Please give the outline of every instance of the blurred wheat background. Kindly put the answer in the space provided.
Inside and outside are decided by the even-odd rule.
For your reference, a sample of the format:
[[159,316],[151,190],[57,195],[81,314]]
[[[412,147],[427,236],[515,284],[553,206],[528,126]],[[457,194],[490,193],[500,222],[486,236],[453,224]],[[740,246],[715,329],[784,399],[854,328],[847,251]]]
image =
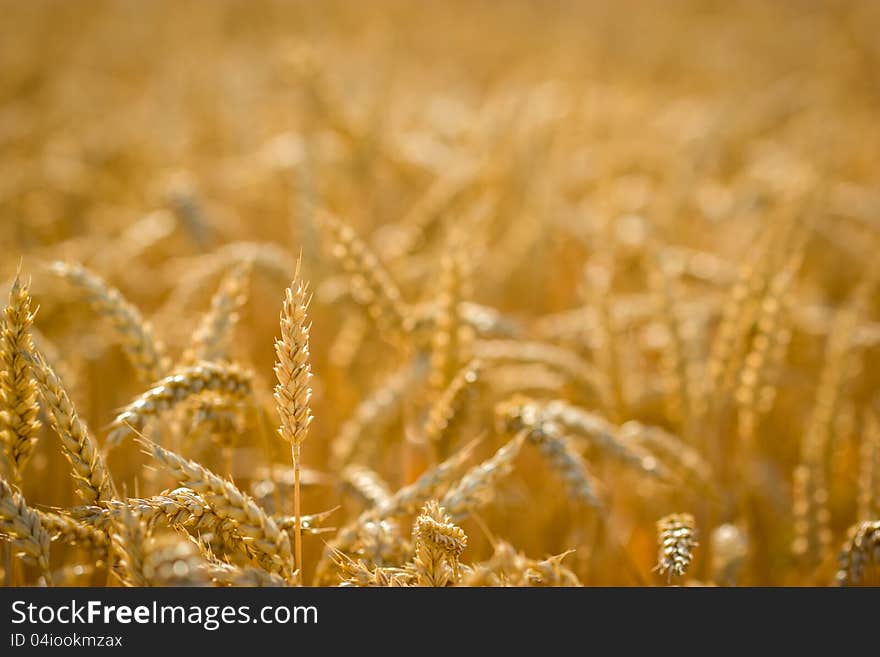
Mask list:
[[[31,2],[6,0],[0,25],[0,282],[10,304],[4,317],[2,575],[5,584],[644,585],[809,585],[877,583],[870,562],[880,559],[880,331],[877,283],[880,236],[880,4],[873,2],[484,2]],[[285,353],[308,357],[313,378],[291,369],[298,390],[275,401],[273,366]],[[309,328],[307,351],[286,351],[278,316],[287,297],[294,328]],[[301,515],[296,514],[290,445],[277,434],[286,411],[292,444],[301,446]],[[217,478],[180,469],[162,447],[208,468]],[[88,426],[88,437],[74,432],[59,384]],[[295,557],[297,524],[302,530],[302,561]],[[26,302],[39,309],[28,329]]]

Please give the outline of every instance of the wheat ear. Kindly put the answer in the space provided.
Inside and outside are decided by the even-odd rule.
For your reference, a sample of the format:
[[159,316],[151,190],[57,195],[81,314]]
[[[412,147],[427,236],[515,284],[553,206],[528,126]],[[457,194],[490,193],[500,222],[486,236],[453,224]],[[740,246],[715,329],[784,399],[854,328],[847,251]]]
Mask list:
[[116,497],[116,490],[110,473],[99,450],[86,425],[79,417],[75,407],[61,381],[39,352],[35,352],[32,359],[34,377],[38,384],[54,429],[61,439],[63,451],[71,464],[78,493],[87,504],[111,500]]
[[209,564],[202,554],[197,542],[190,538],[172,533],[162,533],[147,540],[144,550],[143,566],[143,575],[148,585],[154,587],[203,587],[212,585],[214,582]]
[[571,382],[586,390],[592,391],[603,403],[603,407],[608,407],[609,387],[605,375],[591,364],[572,351],[552,344],[534,341],[496,339],[498,340],[476,340],[473,344],[473,356],[485,362],[486,367],[498,364],[534,364],[539,363],[563,375]]
[[112,553],[115,560],[112,571],[124,586],[133,587],[146,587],[149,583],[144,573],[144,550],[148,535],[148,530],[146,525],[136,513],[127,510],[115,516],[111,524],[111,539]]
[[848,586],[860,583],[864,577],[865,569],[869,563],[880,564],[880,521],[875,520],[862,522],[850,528],[848,538],[841,550],[839,557],[839,569],[835,579],[838,586]]
[[287,533],[279,529],[275,521],[262,510],[251,497],[244,493],[230,481],[224,479],[198,464],[147,440],[139,439],[140,443],[151,456],[182,484],[201,494],[216,514],[222,518],[230,518],[238,523],[240,533],[259,555],[261,562],[270,570],[290,579],[293,575],[291,549]]
[[224,278],[211,300],[210,309],[203,317],[193,336],[192,344],[183,357],[183,363],[190,364],[202,361],[220,361],[227,360],[228,343],[238,322],[241,309],[247,301],[247,285],[252,268],[252,261],[246,260],[236,264]]
[[451,518],[436,500],[430,500],[423,507],[414,524],[413,533],[415,544],[415,557],[409,567],[414,574],[415,583],[420,586],[442,587],[457,582],[460,577],[458,561],[467,544],[467,537],[464,531],[452,522]]
[[472,512],[488,503],[492,499],[497,482],[512,471],[514,462],[525,439],[525,435],[520,433],[496,451],[493,456],[472,468],[461,479],[457,484],[446,493],[442,500],[441,505],[446,509],[453,520],[457,521],[468,516]]
[[373,470],[364,466],[350,465],[343,469],[340,475],[340,480],[346,490],[353,493],[371,507],[379,506],[387,503],[391,495],[391,491],[380,475]]
[[0,332],[0,360],[2,364],[0,371],[0,444],[4,444],[10,467],[10,478],[16,482],[20,482],[36,441],[41,425],[38,419],[37,387],[32,377],[30,356],[34,353],[34,346],[30,333],[36,311],[31,309],[31,300],[27,283],[22,283],[17,275],[14,280],[9,297],[9,302],[5,309],[3,326]]
[[101,278],[81,265],[56,261],[51,266],[50,270],[86,293],[90,305],[110,322],[122,344],[126,354],[134,366],[140,379],[145,382],[156,381],[166,374],[171,362],[165,352],[165,347],[154,334],[152,326],[143,317],[138,309],[123,297],[119,290],[109,285]]
[[406,329],[407,308],[401,297],[400,290],[378,258],[360,238],[351,227],[326,211],[321,211],[316,216],[319,227],[325,232],[332,246],[333,255],[340,263],[351,280],[356,292],[355,298],[366,307],[370,316],[384,335],[392,342],[399,342]]
[[298,262],[293,280],[286,291],[280,319],[281,337],[275,341],[276,360],[275,373],[278,382],[274,392],[276,407],[281,420],[279,435],[290,444],[294,473],[294,514],[297,520],[294,530],[295,566],[302,576],[302,561],[300,491],[301,449],[313,418],[310,407],[312,391],[310,381],[312,377],[310,361],[309,344],[310,325],[307,319],[308,307],[311,299],[307,284],[300,279],[300,262]]
[[693,558],[693,550],[697,545],[695,538],[695,525],[693,516],[689,514],[672,514],[660,519],[657,523],[658,541],[658,562],[656,569],[661,575],[666,574],[669,581],[674,576],[682,577],[687,571]]
[[36,563],[46,579],[51,586],[51,575],[49,563],[49,557],[50,535],[42,525],[39,514],[29,507],[20,492],[14,488],[5,480],[0,477],[0,532],[11,542],[13,549],[28,559]]
[[559,473],[570,498],[594,508],[601,509],[602,505],[598,495],[599,485],[583,458],[574,447],[570,438],[565,435],[560,425],[553,421],[545,421],[534,415],[523,415],[515,403],[506,402],[498,405],[495,411],[501,431],[516,431],[524,429],[530,443],[536,445],[544,458]]
[[334,554],[338,551],[348,551],[357,541],[368,523],[378,523],[387,519],[415,512],[427,499],[434,497],[462,474],[476,446],[477,442],[471,442],[457,451],[446,460],[426,471],[410,484],[401,488],[380,505],[366,510],[356,519],[339,530],[334,538],[326,546],[316,570],[315,580],[317,584],[326,583],[330,578],[331,569],[334,564]]
[[107,441],[108,447],[118,446],[129,434],[142,433],[148,421],[194,397],[206,393],[237,400],[245,399],[253,394],[252,375],[234,364],[210,363],[206,362],[184,368],[161,380],[121,411],[112,424]]
[[459,239],[454,240],[449,253],[443,256],[440,283],[439,306],[431,342],[431,372],[429,376],[429,382],[435,394],[440,395],[468,360],[470,345],[473,339],[474,331],[462,318],[462,304],[468,293],[465,252]]
[[94,524],[83,522],[66,513],[35,510],[39,517],[42,525],[49,534],[52,541],[59,541],[69,545],[89,547],[99,554],[106,552],[108,540],[107,534]]

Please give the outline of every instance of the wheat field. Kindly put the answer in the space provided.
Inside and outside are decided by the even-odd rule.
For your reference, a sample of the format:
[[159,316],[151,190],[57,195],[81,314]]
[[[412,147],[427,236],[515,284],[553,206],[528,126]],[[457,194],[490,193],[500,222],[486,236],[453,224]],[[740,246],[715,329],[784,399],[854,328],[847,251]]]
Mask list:
[[6,586],[816,586],[880,584],[880,257],[880,4],[873,2],[554,1],[334,2],[61,2],[4,1],[0,38],[0,394],[0,578]]

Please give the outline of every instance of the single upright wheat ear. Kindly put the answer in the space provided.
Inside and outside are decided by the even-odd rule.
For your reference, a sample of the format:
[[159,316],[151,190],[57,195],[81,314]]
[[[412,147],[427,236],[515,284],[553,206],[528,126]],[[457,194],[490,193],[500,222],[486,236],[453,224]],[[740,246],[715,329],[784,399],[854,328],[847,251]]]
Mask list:
[[41,425],[38,419],[37,387],[32,375],[30,357],[34,351],[34,345],[29,331],[36,311],[32,311],[28,286],[16,276],[11,289],[0,336],[0,405],[0,441],[8,458],[11,481],[20,482],[36,441]]
[[656,569],[661,575],[665,573],[670,580],[674,576],[683,576],[687,571],[693,558],[693,550],[697,545],[695,538],[695,525],[693,516],[686,513],[668,515],[658,521],[657,526],[659,551]]
[[142,316],[139,310],[124,298],[121,292],[81,265],[62,262],[54,262],[50,269],[53,273],[66,280],[86,293],[90,305],[110,322],[123,346],[126,354],[134,366],[140,379],[144,382],[156,381],[166,374],[171,362],[165,352],[165,347],[154,334],[152,327]]
[[42,525],[39,514],[35,510],[30,508],[21,494],[0,477],[0,535],[4,535],[11,543],[13,550],[36,563],[42,572],[47,582],[51,584],[51,574],[49,564],[49,555],[50,535]]
[[296,523],[294,530],[295,564],[302,578],[300,487],[301,448],[313,418],[309,404],[312,392],[310,382],[312,376],[309,355],[309,334],[310,326],[307,322],[307,312],[311,297],[308,292],[308,285],[300,279],[300,263],[298,262],[293,281],[286,291],[280,319],[281,337],[275,341],[276,358],[275,373],[278,381],[274,394],[276,405],[281,421],[279,435],[290,444],[294,471],[294,512]]

